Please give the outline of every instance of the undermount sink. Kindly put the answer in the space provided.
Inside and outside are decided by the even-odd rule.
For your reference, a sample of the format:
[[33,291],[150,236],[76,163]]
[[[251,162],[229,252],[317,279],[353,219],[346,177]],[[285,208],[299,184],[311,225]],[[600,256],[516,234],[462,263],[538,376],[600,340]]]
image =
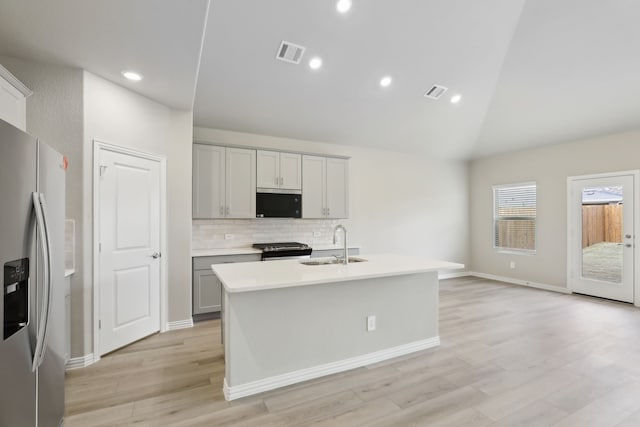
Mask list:
[[[313,266],[319,265],[342,264],[342,260],[334,258],[330,259],[324,258],[326,259],[319,259],[307,261],[301,261],[300,263],[304,265]],[[348,260],[349,263],[353,263],[366,262],[367,260],[362,258],[354,257],[349,257]]]

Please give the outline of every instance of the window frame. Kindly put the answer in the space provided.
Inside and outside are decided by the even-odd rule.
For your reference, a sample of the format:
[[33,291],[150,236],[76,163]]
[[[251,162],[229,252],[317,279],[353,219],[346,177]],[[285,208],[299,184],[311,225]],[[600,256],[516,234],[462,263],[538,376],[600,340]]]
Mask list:
[[[534,255],[537,253],[538,239],[538,227],[537,214],[538,206],[537,181],[530,181],[528,182],[513,183],[507,184],[493,185],[492,188],[493,203],[492,208],[493,212],[492,231],[493,248],[496,252],[501,253],[524,255]],[[507,188],[516,188],[520,187],[535,187],[535,201],[536,216],[520,216],[500,217],[498,214],[498,194],[499,190]],[[534,249],[512,248],[497,245],[498,237],[498,221],[507,219],[524,220],[534,220]]]

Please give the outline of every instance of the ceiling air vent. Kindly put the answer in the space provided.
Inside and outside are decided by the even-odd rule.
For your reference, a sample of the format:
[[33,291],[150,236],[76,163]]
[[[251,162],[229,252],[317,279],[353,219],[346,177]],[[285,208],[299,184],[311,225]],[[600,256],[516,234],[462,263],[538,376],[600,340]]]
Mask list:
[[424,97],[432,99],[437,100],[448,90],[448,88],[440,85],[433,85],[426,93],[425,91]]
[[299,64],[303,54],[306,48],[286,41],[282,41],[279,48],[277,53],[276,58],[289,63]]

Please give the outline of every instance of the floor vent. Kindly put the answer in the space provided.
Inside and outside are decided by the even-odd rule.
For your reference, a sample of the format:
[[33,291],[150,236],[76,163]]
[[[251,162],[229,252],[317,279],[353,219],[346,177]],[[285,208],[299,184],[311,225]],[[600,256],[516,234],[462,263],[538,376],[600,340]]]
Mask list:
[[280,45],[277,53],[276,58],[289,63],[299,64],[304,53],[305,47],[291,43],[286,41],[282,41]]
[[433,85],[426,93],[425,91],[424,97],[432,99],[437,100],[448,90],[448,88],[440,85]]

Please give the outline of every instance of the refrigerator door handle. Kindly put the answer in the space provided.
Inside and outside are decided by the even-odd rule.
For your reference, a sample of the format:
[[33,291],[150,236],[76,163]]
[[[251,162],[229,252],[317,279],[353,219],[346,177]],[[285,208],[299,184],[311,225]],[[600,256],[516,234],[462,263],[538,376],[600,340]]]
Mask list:
[[42,362],[46,348],[46,339],[48,326],[51,301],[51,288],[52,284],[51,271],[51,266],[52,262],[50,248],[49,234],[47,226],[47,219],[44,194],[34,192],[32,195],[36,220],[36,224],[44,262],[43,265],[43,294],[42,303],[39,320],[37,327],[37,340],[33,358],[32,369],[35,372]]

